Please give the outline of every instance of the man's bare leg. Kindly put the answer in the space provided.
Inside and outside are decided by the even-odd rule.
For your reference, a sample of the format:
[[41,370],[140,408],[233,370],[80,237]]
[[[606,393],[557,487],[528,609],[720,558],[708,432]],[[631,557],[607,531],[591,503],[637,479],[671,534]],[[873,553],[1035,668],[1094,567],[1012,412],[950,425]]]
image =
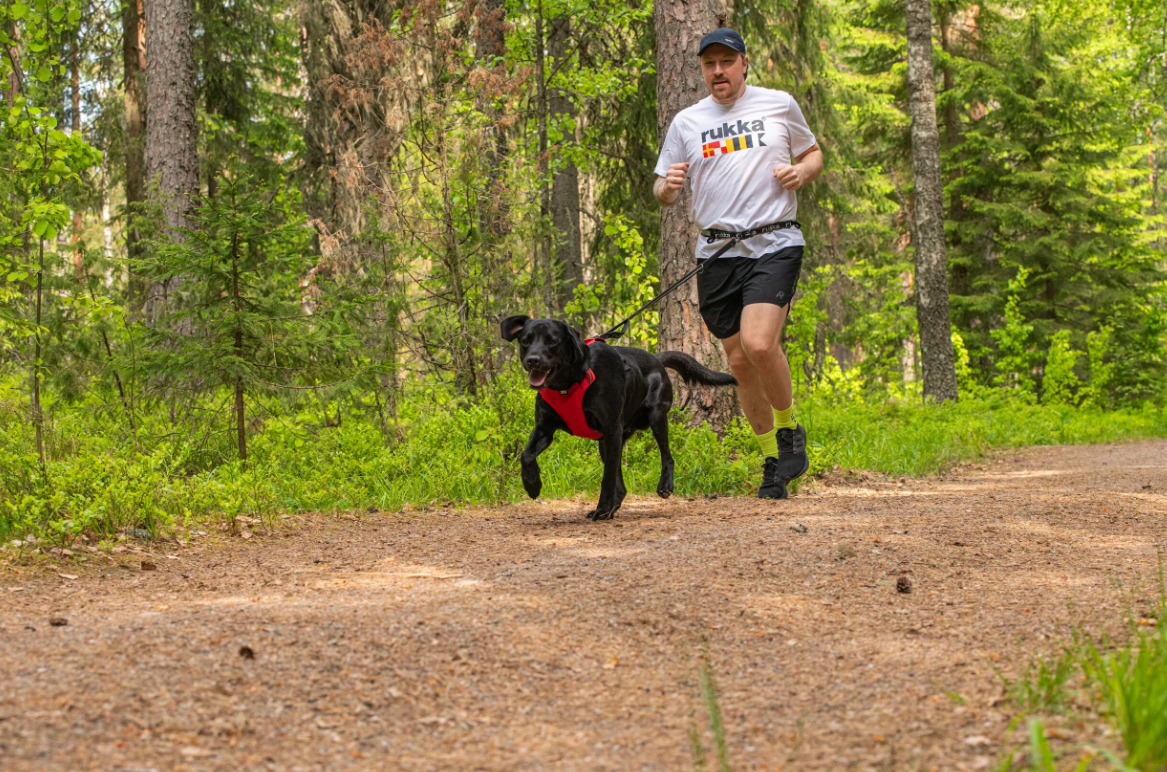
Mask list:
[[[734,375],[739,381],[738,391],[740,403],[755,434],[765,459],[762,482],[758,489],[759,499],[784,499],[788,496],[787,483],[808,471],[808,459],[805,446],[805,430],[792,421],[793,393],[789,364],[781,345],[781,334],[789,308],[768,304],[752,304],[743,308],[740,333],[723,341]],[[775,429],[776,418],[782,418],[781,428]]]
[[740,332],[722,341],[734,375],[739,382],[738,393],[743,410],[755,434],[765,434],[774,428],[773,409],[782,410],[790,408],[793,402],[792,382],[789,365],[781,344],[781,335],[789,307],[762,303],[743,307]]

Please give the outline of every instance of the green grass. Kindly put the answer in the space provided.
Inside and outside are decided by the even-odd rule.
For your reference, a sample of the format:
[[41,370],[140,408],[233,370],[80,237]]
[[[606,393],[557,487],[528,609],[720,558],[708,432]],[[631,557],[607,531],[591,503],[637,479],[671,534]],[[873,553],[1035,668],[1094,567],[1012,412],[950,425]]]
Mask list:
[[[402,405],[402,441],[385,442],[371,406],[347,405],[341,426],[325,426],[322,406],[306,403],[295,409],[267,404],[262,426],[251,433],[247,468],[237,462],[227,414],[172,424],[168,410],[138,414],[137,450],[118,410],[94,406],[50,407],[46,436],[49,460],[42,470],[36,460],[31,429],[16,401],[0,410],[0,540],[31,535],[66,543],[82,531],[106,538],[133,528],[156,533],[197,522],[221,520],[234,527],[240,517],[267,518],[283,513],[376,508],[385,511],[521,501],[526,498],[519,477],[519,457],[532,424],[534,396],[517,373],[506,373],[497,388],[474,404],[449,398],[439,389],[417,388]],[[941,406],[912,403],[838,402],[825,397],[800,398],[795,416],[808,427],[812,474],[836,468],[902,475],[939,473],[994,449],[1038,444],[1109,442],[1167,435],[1167,412],[1152,406],[1101,413],[1064,407],[1044,407],[992,394]],[[678,495],[747,495],[760,479],[761,458],[748,425],[739,419],[721,438],[705,428],[686,429],[679,414],[671,430]],[[544,498],[597,497],[602,473],[595,442],[559,435],[541,459]],[[632,494],[653,495],[659,473],[659,456],[651,435],[641,432],[627,446],[624,468],[627,487]]]
[[[709,730],[713,737],[717,755],[718,772],[731,772],[728,754],[728,747],[709,653],[707,640],[702,636],[702,651],[698,676],[698,684]],[[702,733],[695,716],[691,719],[690,734],[690,745],[694,768],[700,772],[709,769],[707,755],[702,740]]]
[[[1035,660],[1015,682],[1007,682],[1015,705],[1025,713],[1064,712],[1071,702],[1067,683],[1075,674],[1082,677],[1087,706],[1111,724],[1122,745],[1121,749],[1101,749],[1099,753],[1111,769],[1122,771],[1161,772],[1167,769],[1167,630],[1163,624],[1147,625],[1132,619],[1126,640],[1122,642],[1080,640],[1068,647],[1048,666],[1044,659]],[[1035,718],[1030,721],[1031,768],[1043,772],[1057,772],[1058,768],[1041,721]],[[1167,600],[1162,569],[1160,564],[1160,603],[1153,619],[1163,620],[1167,611]],[[1084,770],[1090,761],[1084,759],[1075,769]]]
[[1078,651],[1074,648],[1068,648],[1053,658],[1040,657],[1030,662],[1017,679],[1001,678],[1013,703],[1027,713],[1042,712],[1061,712],[1065,710],[1069,701],[1067,686],[1069,679],[1078,670]]

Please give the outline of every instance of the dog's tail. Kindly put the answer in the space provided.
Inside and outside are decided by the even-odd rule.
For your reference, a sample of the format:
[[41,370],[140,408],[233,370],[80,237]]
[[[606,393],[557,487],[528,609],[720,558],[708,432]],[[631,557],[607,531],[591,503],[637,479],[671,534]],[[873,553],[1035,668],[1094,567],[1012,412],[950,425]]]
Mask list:
[[722,386],[737,385],[736,379],[731,374],[715,371],[705,367],[689,354],[676,351],[665,351],[656,355],[657,359],[666,367],[676,371],[688,385],[698,384],[708,386]]

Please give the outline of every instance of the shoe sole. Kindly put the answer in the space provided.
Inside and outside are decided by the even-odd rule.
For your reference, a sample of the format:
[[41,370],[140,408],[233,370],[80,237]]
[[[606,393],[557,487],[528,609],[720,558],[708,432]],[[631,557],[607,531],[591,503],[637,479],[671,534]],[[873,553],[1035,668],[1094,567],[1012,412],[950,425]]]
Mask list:
[[764,496],[760,494],[756,497],[762,500],[785,500],[789,498],[789,494],[787,490],[784,484],[780,495],[772,496]]

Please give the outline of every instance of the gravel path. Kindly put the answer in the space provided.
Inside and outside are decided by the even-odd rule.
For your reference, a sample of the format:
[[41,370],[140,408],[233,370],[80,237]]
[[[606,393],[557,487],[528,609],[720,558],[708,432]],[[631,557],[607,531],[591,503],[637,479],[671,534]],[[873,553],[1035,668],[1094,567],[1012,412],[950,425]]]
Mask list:
[[1073,628],[1118,631],[1129,612],[1143,612],[1157,593],[1156,550],[1167,542],[1167,441],[1118,446],[1045,448],[1013,453],[942,480],[835,480],[790,501],[631,499],[612,523],[588,523],[585,500],[541,502],[495,509],[292,519],[287,528],[248,539],[203,537],[78,561],[0,564],[0,770],[36,770],[691,770],[690,730],[699,726],[712,747],[697,675],[709,656],[733,770],[984,770],[1001,752],[1011,711],[996,672],[1012,673],[1038,653],[1055,650]]

